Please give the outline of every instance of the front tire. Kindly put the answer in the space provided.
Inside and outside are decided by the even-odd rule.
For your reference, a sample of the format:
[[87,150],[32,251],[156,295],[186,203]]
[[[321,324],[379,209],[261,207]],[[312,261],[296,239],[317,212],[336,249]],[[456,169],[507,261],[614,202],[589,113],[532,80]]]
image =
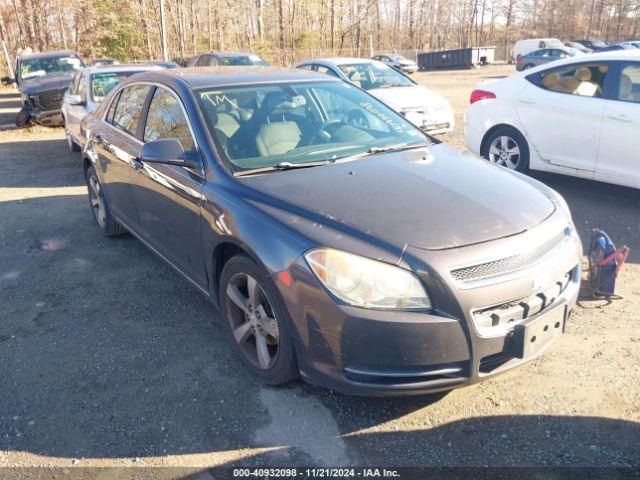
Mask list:
[[119,235],[126,233],[126,229],[113,218],[110,212],[106,198],[104,196],[102,187],[97,175],[94,167],[90,166],[87,170],[85,176],[89,195],[89,201],[93,215],[99,230],[103,236],[108,237]]
[[29,125],[31,116],[28,108],[26,104],[24,104],[21,109],[18,113],[16,119],[16,126],[20,128],[23,128]]
[[276,287],[266,271],[245,255],[239,255],[230,259],[224,266],[219,283],[219,294],[222,316],[229,339],[233,344],[237,353],[247,368],[263,382],[272,385],[281,385],[298,377],[298,371],[291,332],[291,325],[287,311]]
[[483,149],[482,156],[491,163],[524,173],[528,171],[530,157],[528,143],[522,134],[514,128],[509,126],[502,126],[493,131],[483,142]]

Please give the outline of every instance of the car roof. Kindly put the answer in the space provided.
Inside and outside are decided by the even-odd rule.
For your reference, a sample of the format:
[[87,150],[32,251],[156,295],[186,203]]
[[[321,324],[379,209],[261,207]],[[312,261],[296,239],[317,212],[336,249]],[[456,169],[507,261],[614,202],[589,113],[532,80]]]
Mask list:
[[583,63],[592,63],[610,61],[636,61],[640,62],[640,49],[632,49],[630,50],[622,50],[592,53],[583,55],[578,55],[568,58],[558,60],[540,65],[519,73],[526,75],[549,69],[551,67],[560,67],[565,65],[569,65]]
[[170,84],[181,84],[190,88],[197,88],[236,85],[274,83],[302,81],[340,81],[339,79],[315,72],[297,69],[287,69],[271,67],[233,67],[194,67],[175,69],[162,69],[135,75],[135,81],[155,81]]
[[85,73],[91,74],[96,73],[107,73],[130,72],[138,72],[158,70],[162,70],[164,69],[160,66],[152,64],[119,64],[115,65],[96,65],[85,67]]
[[196,56],[211,55],[216,55],[221,57],[238,56],[250,56],[254,55],[259,56],[259,54],[250,52],[234,51],[213,51],[209,52],[204,52],[196,55]]
[[57,50],[59,51],[54,51],[34,53],[24,54],[20,54],[18,58],[21,60],[29,60],[43,58],[50,58],[68,56],[74,56],[79,57],[75,51],[69,50]]
[[348,57],[330,57],[326,58],[322,58],[304,61],[299,64],[319,63],[318,64],[322,63],[336,66],[350,64],[364,64],[373,63],[387,66],[383,63],[376,60],[371,59]]

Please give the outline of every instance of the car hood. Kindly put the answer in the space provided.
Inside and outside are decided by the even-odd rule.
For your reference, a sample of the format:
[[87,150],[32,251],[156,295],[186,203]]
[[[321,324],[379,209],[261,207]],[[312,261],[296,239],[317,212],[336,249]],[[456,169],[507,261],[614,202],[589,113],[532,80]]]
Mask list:
[[73,77],[73,73],[69,74],[57,75],[48,75],[24,81],[22,91],[27,94],[33,94],[53,90],[61,90],[67,88],[70,84]]
[[342,224],[402,248],[407,245],[430,250],[440,250],[484,242],[521,233],[540,223],[554,212],[555,206],[549,197],[533,185],[520,179],[510,171],[490,164],[470,154],[459,151],[443,143],[423,149],[386,153],[353,161],[305,169],[292,170],[245,177],[241,180],[253,188],[284,203],[272,205],[298,215],[305,215],[304,210],[324,218],[338,229]]
[[448,101],[441,95],[433,91],[421,86],[415,85],[415,86],[384,88],[367,90],[368,92],[388,105],[397,109],[401,109],[425,107],[431,107],[444,104],[448,105]]

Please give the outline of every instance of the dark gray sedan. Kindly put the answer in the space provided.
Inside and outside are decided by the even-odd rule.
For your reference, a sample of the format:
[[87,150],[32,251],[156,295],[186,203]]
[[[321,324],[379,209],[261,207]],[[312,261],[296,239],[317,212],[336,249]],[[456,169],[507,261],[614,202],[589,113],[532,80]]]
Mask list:
[[521,56],[518,56],[516,60],[516,67],[517,71],[527,70],[536,66],[548,63],[553,61],[571,57],[578,55],[582,55],[585,53],[573,48],[567,47],[565,48],[549,48],[537,50]]
[[[344,392],[369,395],[415,394],[456,388],[512,368],[540,355],[564,330],[579,291],[581,246],[565,202],[557,193],[534,180],[439,143],[366,92],[345,82],[315,72],[236,68],[200,69],[143,73],[118,86],[84,123],[88,138],[82,157],[90,204],[99,232],[107,236],[130,232],[184,276],[219,309],[224,328],[243,363],[264,382],[280,385],[297,377]],[[353,117],[365,117],[366,123],[350,121]]]

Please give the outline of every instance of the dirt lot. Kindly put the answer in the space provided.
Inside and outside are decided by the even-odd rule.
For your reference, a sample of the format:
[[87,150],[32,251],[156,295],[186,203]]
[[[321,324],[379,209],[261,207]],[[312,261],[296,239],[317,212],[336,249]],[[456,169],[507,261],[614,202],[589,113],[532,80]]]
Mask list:
[[[606,229],[618,243],[631,246],[631,258],[618,283],[623,299],[612,303],[584,300],[572,318],[568,332],[538,361],[487,382],[439,396],[404,399],[366,399],[343,396],[298,382],[280,389],[261,386],[241,367],[224,340],[214,309],[182,278],[130,236],[104,240],[93,227],[78,156],[69,152],[61,129],[0,130],[0,466],[176,465],[197,468],[218,465],[435,465],[496,466],[513,465],[640,466],[640,191],[555,176],[537,176],[567,197],[584,243],[595,226]],[[445,140],[462,147],[462,116],[472,88],[478,81],[510,73],[513,67],[503,66],[480,70],[417,74],[415,78],[449,97],[459,117],[457,131]],[[0,95],[0,125],[13,121],[17,96]]]

